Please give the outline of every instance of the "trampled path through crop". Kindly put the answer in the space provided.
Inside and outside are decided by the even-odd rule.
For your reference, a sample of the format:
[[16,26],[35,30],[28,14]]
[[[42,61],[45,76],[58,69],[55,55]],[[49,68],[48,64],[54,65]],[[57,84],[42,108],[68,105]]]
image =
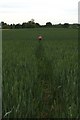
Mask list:
[[46,71],[50,71],[52,73],[52,67],[50,59],[49,61],[45,54],[45,51],[42,41],[39,41],[38,45],[36,49],[35,54],[37,61],[36,59],[37,63],[38,73],[37,80],[42,81],[40,82],[43,93],[42,97],[42,101],[43,105],[42,110],[40,115],[42,118],[49,117],[48,114],[48,113],[51,108],[51,103],[50,105],[51,101],[50,103],[51,99],[51,85],[50,81],[52,77],[52,74],[50,74],[49,76],[49,72]]

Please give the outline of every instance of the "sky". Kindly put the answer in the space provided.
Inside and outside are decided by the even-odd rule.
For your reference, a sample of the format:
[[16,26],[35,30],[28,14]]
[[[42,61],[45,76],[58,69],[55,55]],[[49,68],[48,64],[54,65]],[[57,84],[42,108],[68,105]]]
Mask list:
[[9,24],[18,23],[28,22],[29,20],[34,19],[35,21],[36,22],[42,24],[46,24],[46,22],[51,22],[52,24],[65,23],[78,23],[78,1],[80,0],[0,0],[0,22],[3,21]]
[[78,22],[80,25],[80,0],[78,3]]

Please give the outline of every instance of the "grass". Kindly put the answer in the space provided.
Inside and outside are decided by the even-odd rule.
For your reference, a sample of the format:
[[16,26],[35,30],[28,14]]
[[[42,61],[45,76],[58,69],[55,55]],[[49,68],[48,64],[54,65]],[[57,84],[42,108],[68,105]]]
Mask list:
[[[78,81],[77,83],[78,62],[78,42],[77,29],[67,29],[61,28],[57,29],[53,28],[42,28],[36,29],[27,29],[9,30],[3,31],[3,44],[2,42],[3,51],[2,56],[3,54],[3,63],[2,67],[3,73],[2,72],[3,78],[3,117],[8,118],[76,118],[79,116],[78,113],[78,102],[77,89]],[[43,40],[38,42],[37,38],[39,34],[43,36]]]
[[2,32],[0,28],[0,118],[1,120],[2,108]]

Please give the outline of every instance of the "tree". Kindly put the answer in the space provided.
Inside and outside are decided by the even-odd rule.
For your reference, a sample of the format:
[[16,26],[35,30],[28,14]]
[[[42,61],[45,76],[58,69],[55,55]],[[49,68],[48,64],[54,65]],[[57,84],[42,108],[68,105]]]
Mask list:
[[27,28],[27,23],[25,22],[23,23],[22,24],[22,28]]
[[51,22],[47,22],[46,25],[46,27],[52,27],[52,23]]
[[18,28],[22,28],[21,23],[20,25],[19,23],[15,25],[15,28],[20,29]]
[[35,28],[36,26],[36,22],[35,24],[34,19],[31,19],[31,20],[27,22],[27,28]]
[[15,29],[15,24],[10,24],[10,29]]
[[30,20],[32,21],[30,22],[35,23],[35,20],[33,19]]
[[10,27],[7,23],[1,22],[2,28],[3,29],[10,29]]
[[69,23],[64,23],[63,27],[64,25],[64,28],[68,28],[69,27]]
[[36,27],[40,27],[40,24],[39,23],[35,23],[36,25]]
[[12,24],[12,28],[15,29],[15,24]]

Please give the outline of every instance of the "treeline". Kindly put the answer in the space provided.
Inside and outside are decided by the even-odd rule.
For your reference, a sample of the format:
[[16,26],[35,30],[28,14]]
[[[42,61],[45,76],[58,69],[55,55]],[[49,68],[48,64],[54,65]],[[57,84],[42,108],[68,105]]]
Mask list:
[[58,24],[53,24],[50,22],[48,22],[44,25],[40,25],[39,23],[35,23],[33,19],[27,22],[23,22],[21,25],[20,23],[16,24],[8,24],[4,22],[1,22],[2,29],[16,29],[29,28],[36,28],[43,27],[48,28],[46,27],[60,28],[80,28],[80,24],[75,23],[77,24],[71,24],[67,23],[61,24],[62,23]]

